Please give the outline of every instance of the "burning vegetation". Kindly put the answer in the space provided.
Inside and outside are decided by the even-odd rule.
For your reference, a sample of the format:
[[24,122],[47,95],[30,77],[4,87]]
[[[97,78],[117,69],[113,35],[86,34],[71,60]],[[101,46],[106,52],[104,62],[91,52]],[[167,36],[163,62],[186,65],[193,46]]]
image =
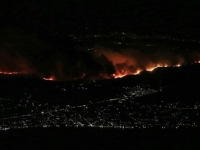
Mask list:
[[200,63],[200,56],[197,52],[187,56],[182,54],[172,53],[166,50],[159,50],[152,52],[145,52],[131,48],[127,48],[119,50],[114,50],[110,48],[106,48],[102,46],[94,46],[95,52],[89,52],[84,50],[84,48],[75,48],[70,39],[66,44],[66,41],[59,40],[51,45],[37,38],[37,36],[33,34],[34,35],[27,34],[20,30],[12,29],[2,30],[0,36],[0,74],[13,75],[35,75],[39,76],[45,80],[75,80],[80,79],[84,80],[103,79],[110,79],[119,78],[123,77],[127,75],[135,75],[139,74],[143,71],[152,71],[159,67],[179,67],[186,63]]

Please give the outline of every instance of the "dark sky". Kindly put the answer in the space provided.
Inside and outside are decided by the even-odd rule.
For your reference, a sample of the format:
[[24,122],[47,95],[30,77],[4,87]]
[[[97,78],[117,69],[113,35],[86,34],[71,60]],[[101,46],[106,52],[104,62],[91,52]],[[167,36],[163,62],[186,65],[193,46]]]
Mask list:
[[1,22],[1,27],[10,26],[14,26],[30,30],[36,32],[42,31],[43,32],[53,32],[61,30],[60,32],[96,32],[119,31],[138,31],[151,32],[155,31],[157,32],[168,31],[166,32],[181,30],[196,30],[200,27],[198,22],[200,16],[198,8],[198,2],[183,2],[175,0],[166,2],[167,1],[154,0],[122,1],[118,0],[108,1],[95,0],[97,1],[87,0],[54,0],[44,2],[39,0],[33,0],[15,1],[11,2],[6,0],[0,3],[2,3],[0,11]]

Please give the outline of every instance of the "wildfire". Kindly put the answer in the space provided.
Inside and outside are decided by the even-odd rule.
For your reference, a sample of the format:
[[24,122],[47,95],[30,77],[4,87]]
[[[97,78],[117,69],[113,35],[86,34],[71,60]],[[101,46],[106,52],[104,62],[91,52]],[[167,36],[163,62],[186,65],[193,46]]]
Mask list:
[[6,72],[0,71],[0,74],[11,75],[24,74],[21,72]]
[[115,78],[122,78],[128,75],[136,75],[141,74],[139,73],[143,70],[138,70],[135,72],[126,72],[124,68],[123,71],[119,72],[115,74],[113,74],[111,75]]
[[150,71],[150,72],[154,70],[159,67],[168,67],[170,66],[166,64],[162,65],[164,64],[156,64],[158,65],[154,65],[150,67],[148,67],[147,66],[146,71]]
[[54,78],[56,77],[52,76],[48,78],[44,78],[42,79],[47,80],[52,81],[56,79]]
[[[137,75],[141,73],[143,71],[147,71],[151,72],[157,68],[162,67],[180,67],[185,64],[183,63],[179,63],[175,65],[162,64],[158,63],[160,64],[154,64],[150,65],[145,68],[144,66],[143,69],[139,68],[135,68],[135,70],[132,69],[132,70],[125,65],[126,66],[121,67],[121,69],[120,69],[116,67],[115,66],[116,73],[112,74],[111,76],[114,78],[122,78],[128,75]],[[7,71],[0,71],[0,74],[7,75],[20,75],[25,74],[29,75],[29,73],[25,72],[17,72],[15,71],[11,72]],[[43,77],[42,76],[43,80],[53,81],[58,79],[56,77],[52,75],[53,76],[47,77]],[[74,81],[76,79],[80,79],[85,78],[86,74],[87,73],[83,73],[80,77],[74,78],[73,77]],[[193,62],[195,63],[200,63],[200,60],[196,61]],[[110,76],[106,77],[109,78],[110,78]]]
[[[155,65],[148,67],[147,68],[142,70],[143,69],[139,70],[139,69],[135,72],[126,72],[126,70],[124,69],[120,71],[119,71],[115,74],[111,75],[115,78],[121,78],[128,75],[137,75],[141,73],[141,72],[145,70],[151,72],[157,68],[162,67],[171,67],[170,65],[164,64],[165,65],[161,64],[156,64],[158,65]],[[174,66],[173,67],[178,67],[182,66],[182,64],[178,64]],[[200,61],[196,61],[196,63],[200,63]]]
[[175,67],[180,67],[181,65],[182,64],[179,64],[175,65]]

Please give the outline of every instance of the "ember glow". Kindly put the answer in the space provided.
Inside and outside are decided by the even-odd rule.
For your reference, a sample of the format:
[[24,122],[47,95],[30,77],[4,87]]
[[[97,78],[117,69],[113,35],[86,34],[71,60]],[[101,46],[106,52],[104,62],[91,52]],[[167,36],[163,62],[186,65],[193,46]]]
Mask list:
[[156,69],[156,68],[163,67],[169,67],[166,65],[162,66],[164,65],[157,65],[155,66],[146,68],[145,70],[137,70],[136,72],[128,72],[113,74],[114,79],[115,78],[120,78],[124,77],[128,75],[137,75],[141,73],[141,72],[146,70],[147,71],[151,72],[152,71]]
[[[66,43],[62,41],[60,36],[55,37],[59,39],[48,42],[39,38],[34,33],[33,35],[28,32],[13,28],[2,29],[0,36],[1,41],[0,50],[0,74],[3,75],[32,76],[46,80],[55,80],[59,81],[72,80],[93,80],[110,79],[121,78],[128,75],[137,75],[144,71],[152,71],[159,67],[179,67],[187,63],[200,63],[200,54],[197,48],[190,51],[180,51],[180,43],[172,42],[172,45],[170,41],[163,42],[163,37],[161,41],[150,37],[141,38],[134,40],[127,35],[127,38],[123,38],[124,44],[116,45],[114,41],[119,40],[117,36],[111,38],[111,41],[108,41],[105,35],[105,42],[103,37],[99,42],[95,36],[95,40],[91,40],[91,42],[87,42],[83,45],[74,39],[69,41],[71,44]],[[87,36],[80,36],[81,41],[88,40]],[[127,39],[129,44],[125,45]],[[70,34],[70,38],[74,37]],[[148,46],[153,45],[155,46]]]
[[175,67],[180,67],[181,65],[182,64],[179,64],[175,65]]
[[[159,65],[155,65],[151,67],[147,67],[146,69],[142,70],[138,70],[135,72],[127,72],[124,70],[120,72],[119,70],[116,74],[111,75],[115,78],[120,78],[124,77],[128,75],[137,75],[141,73],[142,71],[146,71],[151,72],[157,68],[163,67],[161,68],[166,67],[181,67],[182,65],[183,64],[178,64],[173,66],[169,66],[165,64],[166,65],[157,64]],[[195,63],[200,63],[200,61],[196,61]]]
[[111,49],[106,49],[101,47],[97,47],[98,51],[95,55],[97,57],[101,57],[103,56],[107,58],[107,62],[111,64],[115,71],[111,76],[114,78],[121,78],[128,75],[135,75],[139,74],[143,71],[148,71],[150,72],[160,67],[179,67],[185,64],[185,59],[186,58],[181,55],[174,55],[170,53],[165,52],[153,53],[151,54],[143,53],[139,51],[130,49],[122,50],[121,50],[117,52]]
[[48,78],[44,78],[42,79],[47,80],[51,81],[56,80],[54,76],[52,76]]
[[122,78],[128,75],[136,75],[141,74],[139,73],[143,70],[138,70],[135,72],[127,72],[123,69],[124,70],[120,72],[120,71],[115,74],[113,74],[111,75],[115,78]]
[[23,74],[22,72],[6,72],[0,71],[0,74],[10,75],[14,75]]
[[[0,74],[3,75],[32,76],[46,80],[56,80],[60,81],[71,80],[93,80],[110,79],[121,78],[128,75],[137,75],[144,71],[152,71],[159,67],[179,67],[187,63],[200,63],[200,53],[196,50],[191,52],[190,54],[174,50],[179,44],[174,46],[167,43],[161,43],[156,40],[152,47],[146,47],[148,40],[134,41],[128,47],[122,44],[119,46],[108,41],[108,44],[99,44],[95,39],[95,43],[83,46],[77,42],[70,44],[61,42],[60,44],[52,44],[42,41],[35,36],[17,29],[6,29],[1,32],[5,34],[0,34],[1,43],[0,48]],[[88,46],[93,49],[88,50]]]
[[[117,79],[115,78],[122,78],[128,75],[137,75],[141,73],[142,71],[146,71],[151,72],[155,70],[156,68],[165,67],[180,67],[185,64],[181,64],[181,63],[174,65],[170,65],[158,63],[158,64],[149,65],[145,68],[141,69],[141,68],[136,69],[133,71],[131,71],[131,69],[125,65],[124,68],[122,67],[120,67],[124,69],[121,69],[121,70],[117,67],[115,67],[115,73],[113,73],[110,77],[108,76],[103,76],[102,74],[103,78],[105,77],[105,79],[113,78]],[[29,73],[25,72],[14,72],[4,71],[0,71],[0,74],[5,75],[30,75]],[[48,77],[42,77],[42,76],[40,77],[44,80],[52,81],[57,80],[61,80],[55,77],[57,76],[52,75]],[[83,79],[88,75],[85,73],[84,73],[79,77],[73,78],[74,80]],[[194,61],[194,63],[200,63],[200,61]]]

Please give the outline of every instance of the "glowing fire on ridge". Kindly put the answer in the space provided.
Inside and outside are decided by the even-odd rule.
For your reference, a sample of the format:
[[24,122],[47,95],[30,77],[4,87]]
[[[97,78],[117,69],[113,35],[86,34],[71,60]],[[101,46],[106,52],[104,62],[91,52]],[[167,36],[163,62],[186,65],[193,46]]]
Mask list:
[[[133,73],[134,72],[127,72],[123,69],[120,73],[119,70],[117,73],[112,75],[114,78],[120,78],[124,77],[128,75],[137,75],[141,73],[143,71],[145,71],[143,70],[137,70],[137,71]],[[145,69],[147,71],[151,72],[157,68],[162,67],[178,67],[182,66],[182,64],[178,64],[173,66],[170,66],[166,64],[162,65],[163,64],[159,64],[157,65],[153,65],[155,66],[148,67]],[[200,63],[200,61],[196,61],[195,63]]]
[[9,72],[5,71],[7,72],[0,71],[0,74],[11,75],[24,74],[21,72]]
[[48,78],[44,78],[42,79],[47,80],[51,81],[56,80],[54,76],[52,76]]
[[121,72],[117,72],[117,73],[111,75],[115,78],[121,78],[128,75],[137,75],[141,73],[139,72],[143,71],[139,69],[135,72],[134,73],[130,72],[126,72],[124,68]]
[[[125,69],[120,69],[122,70],[116,69],[116,73],[112,74],[111,76],[116,79],[117,78],[122,78],[128,75],[137,75],[141,73],[141,72],[146,70],[147,71],[151,72],[157,68],[162,67],[180,67],[184,64],[177,64],[172,66],[165,64],[156,64],[158,65],[153,65],[149,67],[147,67],[144,69],[137,69],[136,71],[132,72]],[[14,72],[4,71],[0,71],[0,74],[9,75],[15,75],[30,74],[26,72],[20,72],[12,71]],[[43,80],[48,80],[50,81],[57,80],[55,76],[51,75],[53,76],[51,76],[47,78],[43,77],[42,76]],[[81,76],[78,78],[73,78],[76,79],[80,79],[85,77],[87,75],[84,73],[83,72],[82,76]],[[194,63],[200,63],[200,59],[199,61],[195,61]]]

